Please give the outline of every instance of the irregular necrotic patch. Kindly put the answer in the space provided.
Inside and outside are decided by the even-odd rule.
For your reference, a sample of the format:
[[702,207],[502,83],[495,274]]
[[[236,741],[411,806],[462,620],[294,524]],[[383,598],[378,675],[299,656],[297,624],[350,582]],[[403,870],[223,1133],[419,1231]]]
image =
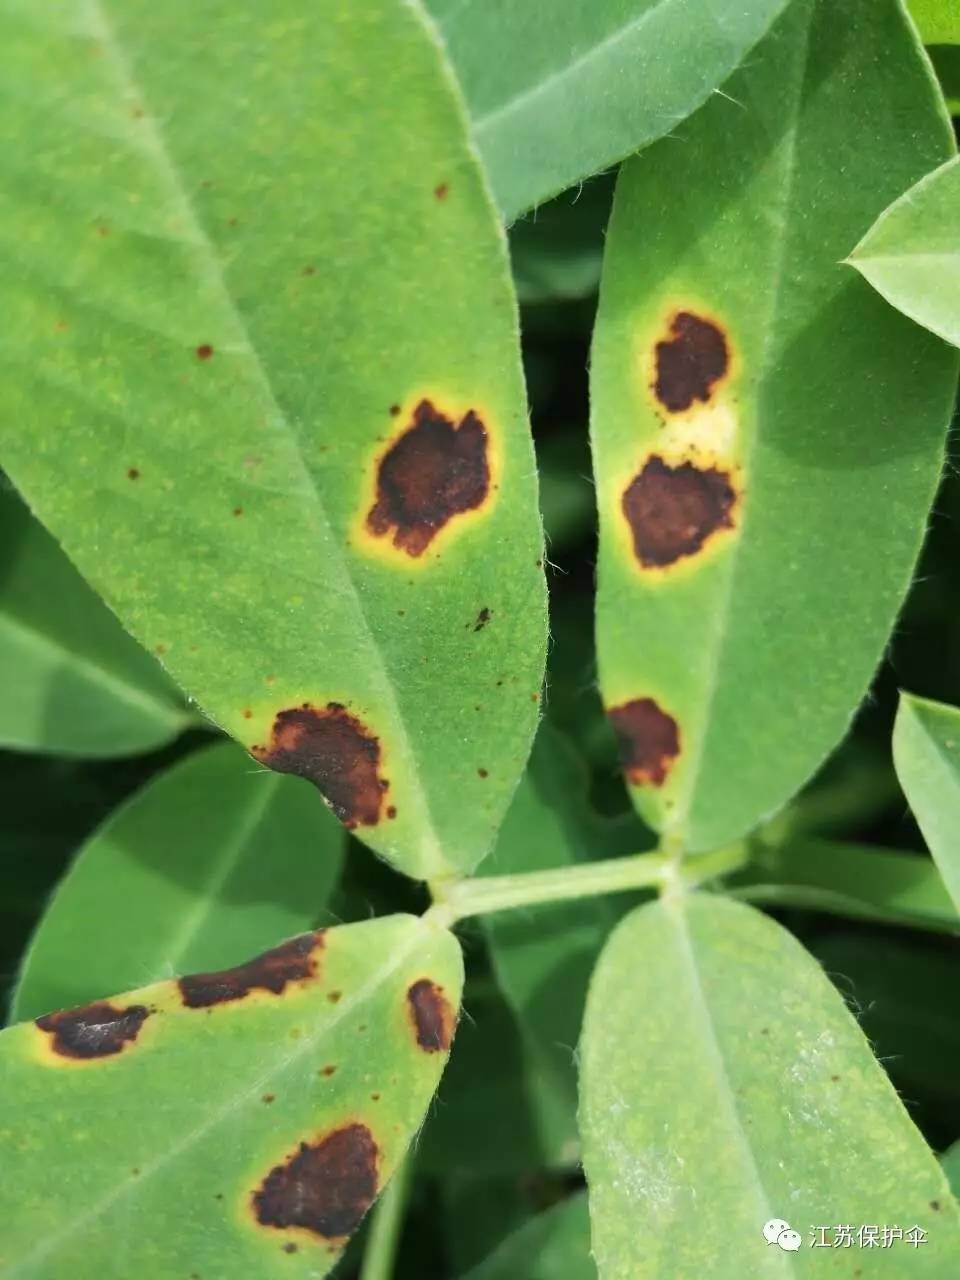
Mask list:
[[306,778],[318,787],[332,811],[349,829],[377,824],[380,819],[383,797],[389,783],[379,775],[381,753],[380,742],[359,719],[350,714],[342,704],[329,702],[324,709],[306,705],[279,712],[275,719],[270,747],[252,747],[252,755],[272,769]]
[[656,368],[654,392],[661,404],[670,412],[680,412],[689,408],[695,400],[707,403],[717,381],[726,374],[729,364],[729,353],[724,335],[714,323],[687,311],[679,311],[672,320],[669,337],[657,343],[655,348]]
[[378,1188],[378,1149],[369,1128],[354,1122],[332,1132],[315,1144],[300,1143],[298,1150],[284,1163],[273,1168],[253,1195],[254,1210],[258,1221],[265,1226],[280,1228],[301,1227],[327,1239],[346,1237],[354,1231],[375,1199]]
[[732,511],[737,498],[728,474],[715,468],[701,468],[688,461],[672,467],[658,456],[652,456],[622,494],[622,509],[632,532],[635,553],[642,566],[650,568],[669,566],[684,557],[696,554],[713,532],[733,526]]
[[128,1043],[135,1041],[145,1020],[150,1015],[144,1005],[133,1005],[123,1009],[104,1001],[74,1009],[48,1014],[37,1019],[35,1025],[52,1036],[52,1048],[58,1055],[78,1059],[88,1059],[111,1056],[120,1053]]
[[318,959],[317,954],[323,947],[323,930],[296,937],[236,967],[221,971],[184,976],[178,981],[184,1004],[191,1008],[199,1008],[241,999],[255,989],[281,995],[289,983],[305,980],[316,976]]
[[427,1052],[446,1052],[450,1047],[454,1026],[454,1012],[441,987],[426,977],[413,983],[408,990],[407,997],[419,1046]]
[[606,712],[616,734],[622,766],[629,781],[635,785],[662,785],[680,751],[679,731],[676,721],[651,698],[642,698],[629,701]]
[[391,445],[378,465],[376,500],[366,517],[366,529],[375,536],[384,536],[393,531],[393,545],[413,557],[420,557],[440,531],[454,517],[480,507],[490,490],[487,431],[473,410],[467,412],[457,426],[428,400],[422,400],[414,411],[412,424]]

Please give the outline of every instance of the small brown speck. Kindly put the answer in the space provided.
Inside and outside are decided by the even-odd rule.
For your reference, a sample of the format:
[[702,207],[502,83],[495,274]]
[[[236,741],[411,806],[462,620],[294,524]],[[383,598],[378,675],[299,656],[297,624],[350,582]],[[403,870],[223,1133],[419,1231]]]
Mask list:
[[138,468],[132,467],[127,470],[127,476],[131,481],[135,481],[139,479],[141,474]]
[[239,506],[234,508],[232,513],[234,517],[243,517],[244,511],[242,507]]
[[196,347],[196,355],[199,360],[208,360],[213,356],[214,352],[212,345],[204,343]]
[[266,1104],[272,1104],[275,1100],[275,1095],[271,1093],[268,1093],[263,1095],[262,1101]]
[[306,277],[312,276],[315,274],[316,268],[312,265],[306,265],[302,270],[301,274]]
[[335,1004],[339,1002],[342,996],[341,992],[337,990],[329,992],[327,998],[330,1003]]
[[478,776],[482,779],[486,779],[489,775],[488,770],[481,767],[477,769]]
[[370,1095],[372,1101],[377,1102],[381,1099],[381,1093],[373,1093]]
[[338,1067],[334,1064],[329,1064],[323,1068],[321,1074],[327,1077],[331,1077],[336,1071]]
[[449,192],[449,184],[446,182],[442,182],[435,187],[434,192],[435,198],[441,201],[445,199]]

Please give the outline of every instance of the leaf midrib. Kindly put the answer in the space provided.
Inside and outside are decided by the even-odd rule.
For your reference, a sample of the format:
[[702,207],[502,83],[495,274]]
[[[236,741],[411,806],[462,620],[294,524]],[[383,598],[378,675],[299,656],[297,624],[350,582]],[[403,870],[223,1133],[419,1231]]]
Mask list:
[[[803,40],[798,46],[797,79],[793,97],[789,139],[784,149],[784,155],[779,243],[775,247],[768,319],[763,329],[766,336],[759,362],[754,430],[744,451],[743,470],[749,486],[752,480],[751,464],[762,427],[765,388],[775,344],[774,338],[778,317],[782,310],[781,298],[792,226],[789,216],[792,206],[792,194],[796,176],[798,132],[810,59],[813,21],[819,0],[810,0]],[[685,798],[678,826],[688,828],[695,805],[697,787],[702,771],[724,664],[722,658],[726,650],[738,579],[743,561],[741,552],[748,532],[749,520],[745,505],[740,529],[730,548],[727,571],[713,626],[713,660],[707,674],[703,703],[702,730],[685,786]]]
[[533,85],[501,103],[483,115],[475,118],[473,126],[475,135],[479,137],[495,124],[499,124],[502,118],[526,107],[530,101],[550,91],[553,85],[578,71],[622,42],[626,42],[664,9],[674,4],[676,0],[660,0],[638,17],[634,17],[610,33],[599,42],[588,47],[573,59],[567,62]]
[[4,611],[0,616],[0,630],[5,629],[25,639],[31,647],[47,651],[63,666],[71,667],[78,671],[92,684],[107,690],[119,701],[149,713],[152,718],[173,728],[188,724],[190,716],[163,702],[146,691],[130,683],[91,658],[77,654],[60,641],[37,627]]
[[[758,1208],[757,1223],[761,1224],[776,1216],[772,1209],[757,1161],[744,1126],[741,1122],[735,1092],[731,1083],[712,1012],[703,986],[692,937],[690,933],[685,894],[674,898],[663,898],[661,907],[673,928],[678,951],[687,973],[691,1009],[702,1028],[701,1044],[717,1083],[715,1096],[725,1115],[728,1129],[732,1134],[749,1178]],[[777,1259],[785,1275],[792,1276],[796,1274],[793,1258],[781,1251]]]
[[[91,30],[101,41],[123,98],[134,100],[142,106],[141,130],[132,136],[141,138],[140,150],[152,159],[178,204],[194,238],[202,262],[206,264],[207,283],[215,289],[234,324],[238,338],[249,355],[256,380],[294,446],[294,453],[307,487],[314,499],[316,514],[330,538],[331,545],[336,545],[330,522],[315,479],[303,457],[298,433],[279,403],[243,315],[228,288],[220,258],[213,243],[199,219],[159,129],[147,95],[141,92],[117,35],[110,22],[102,0],[86,0]],[[384,696],[390,706],[403,751],[413,762],[417,760],[385,659],[365,613],[358,587],[343,558],[331,558],[330,565],[335,567],[353,605],[369,649],[381,674]],[[417,798],[430,848],[418,847],[418,869],[428,875],[449,870],[416,766],[408,770],[409,784]],[[136,149],[139,144],[134,140],[130,145]]]

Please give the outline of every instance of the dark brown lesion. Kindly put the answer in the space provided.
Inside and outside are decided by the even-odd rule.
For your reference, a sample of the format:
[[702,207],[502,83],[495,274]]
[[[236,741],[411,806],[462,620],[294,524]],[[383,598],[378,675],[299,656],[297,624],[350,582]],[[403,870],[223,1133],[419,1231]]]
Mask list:
[[323,708],[306,704],[281,711],[276,715],[269,745],[252,747],[254,757],[273,770],[306,778],[318,788],[332,811],[347,828],[376,825],[380,820],[384,797],[390,783],[380,775],[381,742],[360,719],[350,713],[342,703],[328,702]]
[[320,930],[298,936],[236,967],[220,971],[188,975],[179,979],[179,987],[184,1004],[190,1008],[202,1008],[245,998],[252,990],[261,990],[276,995],[282,995],[288,984],[310,980],[317,977],[320,953],[324,944],[324,932]]
[[471,409],[456,423],[425,398],[415,407],[412,422],[390,446],[378,464],[375,501],[366,518],[367,531],[378,538],[392,534],[393,545],[415,559],[424,553],[441,530],[455,517],[480,508],[490,492],[490,473],[487,430],[476,413]]
[[667,337],[655,345],[655,372],[653,391],[661,406],[671,413],[684,412],[696,401],[708,403],[717,384],[728,372],[731,361],[726,336],[713,321],[683,309],[673,316]]
[[408,988],[407,999],[418,1045],[426,1052],[445,1052],[449,1050],[455,1026],[455,1011],[446,997],[443,988],[427,978],[421,978]]
[[676,720],[662,709],[654,699],[645,697],[628,701],[608,710],[607,714],[616,736],[622,767],[629,782],[635,785],[661,786],[665,782],[672,767],[680,752],[680,736]]
[[56,1054],[73,1059],[86,1060],[115,1056],[136,1040],[149,1012],[145,1006],[139,1004],[120,1008],[107,1001],[100,1001],[74,1009],[52,1013],[36,1019],[36,1026],[51,1036],[51,1047]]
[[378,1191],[379,1149],[368,1126],[360,1123],[349,1123],[313,1143],[302,1142],[287,1161],[272,1168],[252,1197],[253,1211],[260,1225],[279,1229],[301,1228],[327,1240],[341,1240],[354,1231],[374,1201]]
[[721,530],[733,527],[733,512],[738,498],[729,473],[714,467],[701,467],[688,460],[673,466],[657,455],[650,457],[624,491],[621,502],[622,510],[631,530],[635,555],[643,568],[663,568],[699,552],[710,536]]

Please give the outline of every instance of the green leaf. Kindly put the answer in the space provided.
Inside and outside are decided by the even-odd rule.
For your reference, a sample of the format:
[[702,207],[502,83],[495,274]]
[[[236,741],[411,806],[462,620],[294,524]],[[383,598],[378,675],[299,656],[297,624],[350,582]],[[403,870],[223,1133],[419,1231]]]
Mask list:
[[160,984],[36,1024],[22,1024],[0,1035],[0,1127],[7,1135],[4,1160],[5,1225],[0,1260],[4,1273],[31,1280],[56,1280],[80,1258],[80,1275],[128,1280],[132,1269],[157,1280],[220,1275],[318,1277],[328,1274],[349,1234],[393,1172],[423,1117],[443,1067],[461,985],[462,964],[456,940],[410,916],[396,916],[301,936],[238,969]]
[[887,301],[910,318],[956,346],[960,344],[960,158],[953,158],[920,180],[883,212],[847,259]]
[[754,0],[733,6],[722,0],[598,0],[591,4],[567,0],[550,4],[496,0],[426,0],[439,25],[462,84],[472,118],[474,136],[491,178],[496,197],[506,221],[667,134],[714,93],[785,7],[786,0]]
[[[646,819],[697,850],[725,844],[775,812],[813,772],[842,735],[879,659],[910,578],[938,478],[958,373],[956,355],[893,312],[838,261],[891,197],[954,150],[931,73],[897,0],[797,0],[749,62],[678,134],[622,168],[609,235],[592,361],[593,439],[601,538],[597,613],[599,678],[637,804]],[[852,120],[871,123],[853,136]]]
[[960,44],[960,13],[955,0],[908,0],[908,8],[924,42],[931,45],[952,44]]
[[955,1195],[960,1194],[960,1140],[951,1146],[941,1157],[941,1162]]
[[167,978],[170,974],[226,967],[316,923],[340,872],[344,833],[314,795],[289,778],[257,771],[243,752],[233,745],[218,745],[191,756],[151,781],[148,786],[109,818],[80,851],[41,920],[28,951],[13,1002],[12,1019],[18,1020],[104,997],[114,990]]
[[907,694],[901,694],[893,738],[894,763],[907,799],[955,906],[960,910],[960,710]]
[[[252,8],[215,0],[207,4],[61,0],[42,6],[2,0],[7,68],[0,96],[5,244],[1,462],[89,580],[212,718],[267,764],[311,776],[348,826],[413,877],[470,869],[487,851],[514,788],[535,727],[546,634],[541,533],[506,252],[448,73],[414,6],[397,0],[307,6],[292,0]],[[410,483],[427,466],[432,506]]]
[[0,746],[22,750],[94,757],[110,757],[147,751],[171,739],[193,721],[179,695],[156,661],[129,637],[94,592],[85,583],[56,544],[11,491],[0,484],[0,539],[4,548],[4,570],[0,588],[0,676],[5,694],[0,702]]
[[[811,1248],[811,1226],[828,1227],[828,1242],[836,1224],[920,1225],[929,1238],[917,1249],[900,1240],[869,1255],[870,1277],[944,1277],[960,1255],[960,1215],[942,1174],[841,999],[819,967],[784,929],[752,909],[724,899],[695,895],[664,900],[638,909],[619,926],[601,958],[590,990],[582,1046],[581,1117],[595,1259],[601,1280],[669,1280],[688,1275],[708,1280],[836,1274],[841,1250],[823,1253]],[[785,1220],[801,1235],[800,1251],[787,1253],[766,1241],[761,1229],[772,1219]]]
[[586,1196],[581,1193],[572,1196],[528,1221],[503,1241],[485,1261],[470,1271],[466,1280],[515,1280],[522,1275],[525,1280],[596,1280],[596,1270],[590,1254],[590,1228]]
[[744,871],[732,877],[726,884],[737,896],[772,905],[791,905],[856,918],[953,934],[960,932],[960,919],[934,864],[924,856],[882,848],[814,838],[790,837],[783,844],[760,849]]

